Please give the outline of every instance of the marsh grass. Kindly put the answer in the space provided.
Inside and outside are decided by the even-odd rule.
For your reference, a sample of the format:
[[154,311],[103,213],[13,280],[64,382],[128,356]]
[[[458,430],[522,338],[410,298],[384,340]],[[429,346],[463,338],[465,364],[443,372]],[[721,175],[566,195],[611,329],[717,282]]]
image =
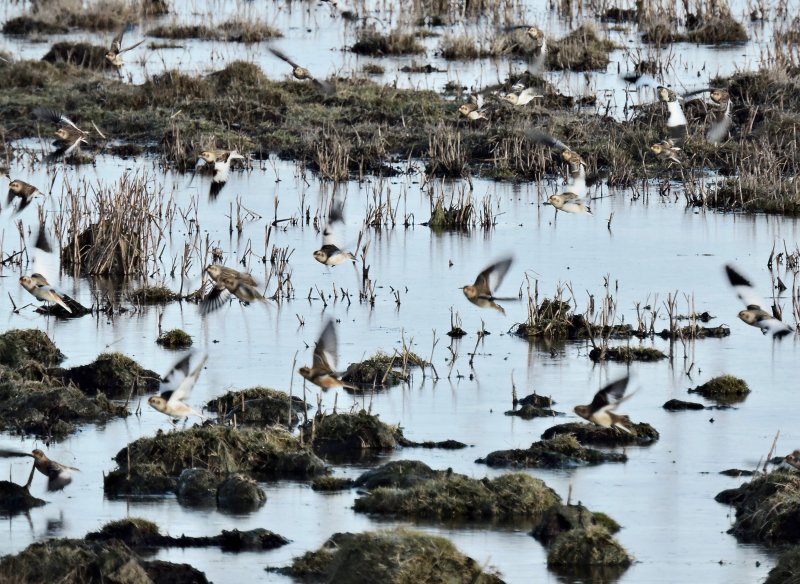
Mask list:
[[419,54],[424,52],[425,48],[417,39],[416,34],[397,29],[385,34],[370,28],[360,29],[355,43],[351,46],[350,50],[357,54],[377,57],[391,55]]
[[226,42],[256,43],[284,36],[281,31],[263,22],[236,18],[211,26],[200,24],[191,25],[175,24],[160,25],[149,30],[146,34],[151,37],[176,40],[185,39],[193,39],[210,40]]
[[39,34],[58,34],[65,33],[74,28],[91,31],[109,31],[115,34],[129,23],[138,21],[145,17],[162,15],[168,13],[168,5],[162,0],[92,0],[85,2],[74,0],[52,0],[47,2],[46,9],[38,10],[35,2],[30,12],[8,20],[3,26],[3,33],[20,35]]

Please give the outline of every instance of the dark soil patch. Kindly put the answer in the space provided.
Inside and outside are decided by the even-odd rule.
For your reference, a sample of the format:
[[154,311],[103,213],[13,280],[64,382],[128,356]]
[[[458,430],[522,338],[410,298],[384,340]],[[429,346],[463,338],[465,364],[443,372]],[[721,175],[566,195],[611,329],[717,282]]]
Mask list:
[[354,481],[354,486],[370,490],[381,487],[391,487],[404,489],[429,480],[446,476],[446,471],[435,471],[422,462],[411,460],[401,460],[387,463],[377,468],[366,471]]
[[633,361],[646,361],[650,362],[664,359],[668,356],[658,349],[647,347],[626,347],[615,347],[593,348],[589,353],[590,359],[595,362],[610,361],[616,361],[629,363]]
[[50,372],[53,377],[60,378],[66,383],[73,383],[85,393],[89,395],[106,394],[113,399],[125,399],[143,393],[156,393],[160,387],[161,376],[154,371],[145,369],[129,357],[120,353],[104,353],[99,355],[95,361],[89,364],[74,367],[66,370],[58,369]]
[[665,410],[672,411],[697,410],[705,409],[704,405],[699,403],[686,401],[675,399],[671,399],[662,406]]
[[48,53],[45,54],[42,60],[49,63],[65,63],[79,67],[100,71],[114,68],[105,58],[105,55],[108,49],[106,47],[93,45],[83,42],[72,42],[64,41],[56,43],[52,46]]
[[560,434],[551,439],[533,443],[528,449],[517,449],[492,452],[484,458],[475,461],[492,467],[511,468],[571,468],[608,462],[627,462],[627,455],[622,453],[606,452],[588,448],[584,448],[572,434]]
[[519,417],[523,419],[528,420],[540,417],[550,417],[563,416],[564,414],[548,408],[541,408],[530,405],[525,405],[518,409],[506,411],[504,415]]
[[0,513],[4,515],[13,515],[22,512],[26,512],[33,508],[45,505],[46,502],[31,495],[27,487],[8,481],[0,481]]
[[543,545],[548,546],[556,540],[561,534],[574,529],[588,529],[594,526],[605,527],[610,533],[614,533],[621,529],[619,525],[604,514],[595,514],[581,504],[575,505],[567,505],[557,504],[546,511],[530,534]]
[[43,331],[32,329],[14,329],[0,335],[0,364],[10,367],[18,367],[28,360],[33,360],[45,366],[54,366],[63,361],[66,357],[55,345]]
[[387,450],[395,449],[405,441],[401,429],[397,426],[391,426],[380,421],[377,415],[372,415],[363,410],[355,414],[346,413],[325,415],[317,415],[311,422],[307,422],[303,427],[304,435],[312,437],[312,444],[315,450],[322,453],[356,451],[360,451],[364,449]]
[[659,439],[659,433],[650,425],[646,423],[630,423],[626,425],[630,433],[614,428],[607,428],[587,423],[577,423],[560,424],[547,429],[542,435],[542,439],[547,440],[560,435],[573,434],[580,444],[589,444],[597,446],[621,446],[636,445],[643,446],[651,444]]

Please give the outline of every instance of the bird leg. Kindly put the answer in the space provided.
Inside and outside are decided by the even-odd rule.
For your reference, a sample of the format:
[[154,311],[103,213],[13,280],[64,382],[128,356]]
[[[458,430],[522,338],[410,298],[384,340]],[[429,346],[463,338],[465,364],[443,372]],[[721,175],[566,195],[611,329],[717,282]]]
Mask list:
[[25,488],[28,489],[32,483],[32,481],[36,467],[35,464],[35,460],[34,463],[30,472],[29,477],[25,485]]

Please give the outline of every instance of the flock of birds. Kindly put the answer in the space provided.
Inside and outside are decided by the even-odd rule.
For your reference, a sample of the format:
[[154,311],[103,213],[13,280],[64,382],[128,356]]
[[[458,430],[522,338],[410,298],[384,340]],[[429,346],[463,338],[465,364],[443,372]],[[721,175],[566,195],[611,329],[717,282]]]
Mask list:
[[[666,104],[668,115],[665,138],[649,147],[654,155],[670,164],[681,164],[681,150],[688,135],[686,118],[680,104],[682,98],[708,91],[714,108],[713,121],[704,138],[717,144],[726,139],[731,127],[731,101],[727,90],[705,89],[682,95],[641,75],[626,79],[640,87],[655,85],[658,100]],[[172,423],[195,416],[205,422],[208,418],[187,403],[208,358],[203,354],[192,367],[196,354],[188,353],[162,379],[159,394],[147,399],[150,406],[168,417]],[[558,139],[538,130],[530,130],[527,135],[530,141],[554,149],[567,167],[567,183],[560,192],[549,197],[547,202],[558,211],[573,214],[590,214],[591,210],[585,198],[592,179],[587,177],[585,162],[578,152]],[[200,314],[204,316],[226,304],[233,296],[244,304],[268,301],[252,274],[214,263],[204,270],[211,280],[211,289],[200,302]],[[743,322],[777,338],[791,334],[793,329],[781,321],[776,306],[770,311],[749,280],[732,266],[727,264],[725,270],[730,283],[746,307],[738,315]],[[334,321],[329,319],[323,327],[314,348],[312,365],[300,367],[298,371],[303,378],[325,390],[341,388],[358,389],[342,380],[336,367],[338,343]],[[627,376],[600,389],[589,404],[576,406],[573,412],[594,424],[627,432],[628,417],[614,410],[631,395],[625,395],[629,380]],[[513,257],[505,257],[482,270],[473,283],[460,288],[467,300],[480,308],[490,308],[506,314],[500,302],[516,299],[494,296],[513,262]],[[344,227],[343,203],[335,198],[331,201],[321,248],[313,253],[314,260],[330,267],[357,260],[342,244]],[[36,108],[33,113],[37,118],[55,124],[56,150],[46,157],[49,161],[72,154],[88,143],[90,132],[82,129],[64,114],[48,108]],[[70,473],[78,469],[49,459],[43,451],[36,449],[30,453],[13,450],[0,450],[0,456],[33,457],[34,464],[26,486],[30,485],[35,469],[48,477],[48,490],[61,489],[71,481]],[[204,150],[197,158],[214,170],[209,198],[215,199],[227,181],[232,161],[246,158],[235,150]],[[71,314],[69,298],[52,286],[43,275],[36,273],[19,278],[20,284],[38,300],[57,304]],[[531,72],[539,74],[544,69],[548,41],[542,30],[536,27],[524,27],[532,44]],[[493,106],[484,94],[474,93],[469,102],[460,106],[459,113],[470,121],[488,120]],[[19,198],[17,213],[22,212],[43,191],[21,180],[12,180],[9,185],[8,204]],[[330,83],[319,79],[279,50],[270,49],[273,55],[289,64],[296,79],[313,83],[322,93],[329,94],[335,90]],[[491,96],[514,106],[524,106],[541,97],[530,88],[515,85],[510,92]],[[105,59],[119,72],[124,65],[122,54],[139,46],[141,42],[122,48],[122,31],[113,41]],[[36,247],[50,251],[42,225]],[[105,139],[99,129],[94,130]]]

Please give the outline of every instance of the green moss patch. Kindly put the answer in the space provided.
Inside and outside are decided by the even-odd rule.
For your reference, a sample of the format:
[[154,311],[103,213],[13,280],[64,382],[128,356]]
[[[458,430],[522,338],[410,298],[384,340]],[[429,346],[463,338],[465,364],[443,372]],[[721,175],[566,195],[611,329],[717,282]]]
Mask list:
[[696,393],[707,399],[713,400],[722,403],[735,403],[744,400],[751,391],[745,381],[732,375],[727,374],[713,378],[707,382],[689,390],[689,393]]
[[585,529],[575,529],[564,532],[553,543],[548,553],[548,566],[586,566],[590,565],[613,566],[629,566],[632,562],[632,558],[604,527],[598,526],[592,526]]
[[191,347],[193,343],[192,338],[188,333],[180,329],[172,329],[172,330],[164,332],[156,339],[156,343],[166,348],[173,349],[185,349]]

